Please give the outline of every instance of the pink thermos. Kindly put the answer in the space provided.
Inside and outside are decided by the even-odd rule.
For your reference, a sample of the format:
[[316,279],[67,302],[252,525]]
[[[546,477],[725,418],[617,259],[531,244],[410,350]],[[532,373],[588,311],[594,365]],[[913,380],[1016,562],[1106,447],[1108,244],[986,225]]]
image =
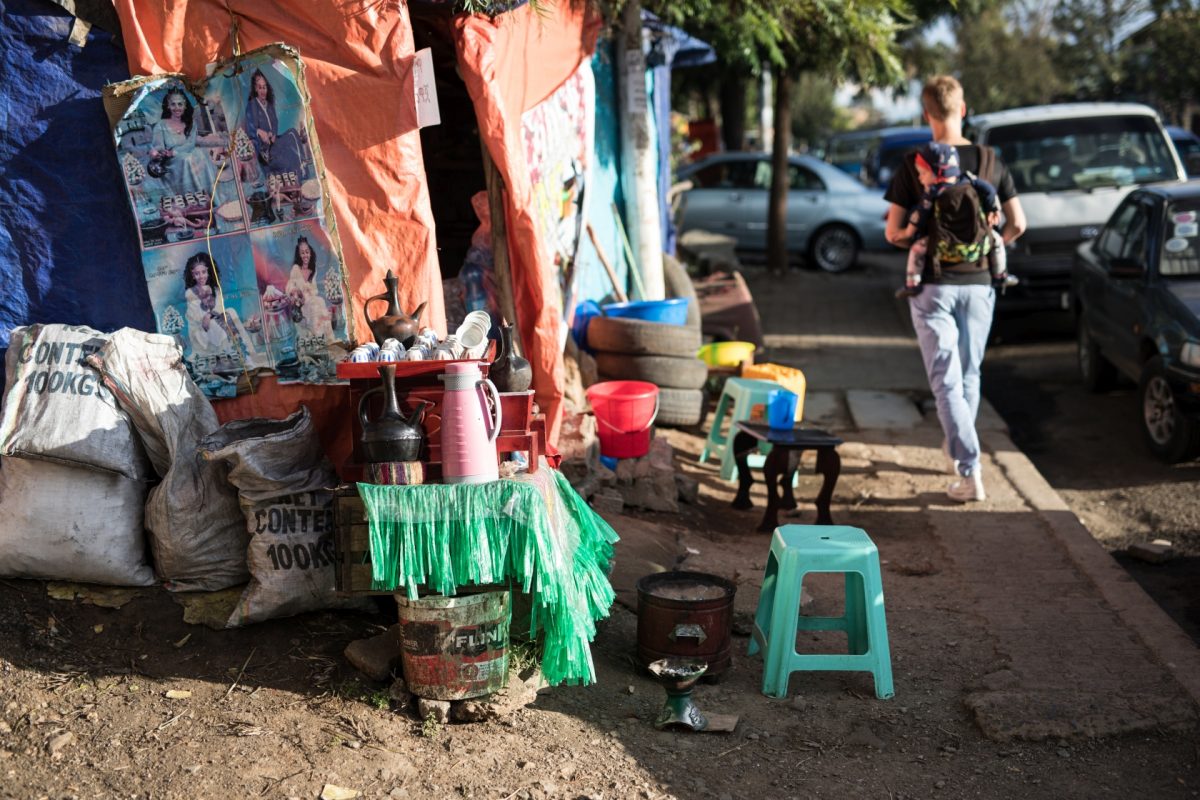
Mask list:
[[[445,385],[442,405],[441,444],[443,479],[445,483],[481,483],[498,479],[498,458],[495,442],[501,427],[501,410],[499,394],[494,384],[483,377],[477,363],[469,362],[447,363],[444,373],[438,377]],[[488,412],[485,388],[492,398],[492,412]]]

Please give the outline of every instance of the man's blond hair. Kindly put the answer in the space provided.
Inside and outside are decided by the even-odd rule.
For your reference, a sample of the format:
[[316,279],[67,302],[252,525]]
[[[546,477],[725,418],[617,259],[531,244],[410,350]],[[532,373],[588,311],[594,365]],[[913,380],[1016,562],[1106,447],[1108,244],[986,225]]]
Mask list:
[[921,97],[923,109],[930,118],[941,121],[960,115],[964,98],[962,86],[957,79],[948,75],[940,75],[929,79],[925,84],[921,93]]

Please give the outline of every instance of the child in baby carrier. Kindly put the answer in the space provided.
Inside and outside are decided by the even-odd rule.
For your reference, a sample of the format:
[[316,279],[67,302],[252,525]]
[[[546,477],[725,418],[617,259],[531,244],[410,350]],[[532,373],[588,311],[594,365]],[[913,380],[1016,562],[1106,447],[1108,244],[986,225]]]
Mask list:
[[989,270],[993,284],[1003,289],[1019,282],[1007,272],[1006,254],[1002,237],[988,223],[989,215],[999,211],[998,195],[992,184],[960,169],[957,149],[952,145],[930,142],[915,155],[915,166],[924,191],[918,204],[910,210],[904,235],[914,240],[908,255],[905,286],[897,291],[897,296],[909,297],[920,293],[927,255],[931,255],[934,274],[939,277],[942,272],[971,272],[985,268]]

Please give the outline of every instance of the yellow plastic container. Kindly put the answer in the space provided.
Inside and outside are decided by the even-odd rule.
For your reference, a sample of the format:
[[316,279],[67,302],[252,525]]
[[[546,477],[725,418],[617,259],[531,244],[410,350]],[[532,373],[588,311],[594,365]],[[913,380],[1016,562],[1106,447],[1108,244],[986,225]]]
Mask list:
[[702,346],[697,353],[697,357],[711,367],[736,367],[748,360],[752,361],[756,347],[754,343],[737,341],[724,341],[711,343]]
[[806,379],[801,369],[776,364],[767,363],[744,366],[740,377],[773,381],[797,395],[798,399],[795,414],[795,421],[802,421],[806,386]]

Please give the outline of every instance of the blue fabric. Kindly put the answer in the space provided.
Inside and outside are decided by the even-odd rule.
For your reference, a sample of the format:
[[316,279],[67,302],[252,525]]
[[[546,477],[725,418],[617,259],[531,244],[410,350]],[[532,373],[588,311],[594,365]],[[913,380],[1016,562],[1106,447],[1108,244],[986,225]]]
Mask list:
[[112,136],[100,96],[104,84],[129,78],[125,54],[108,33],[93,27],[83,49],[67,42],[74,18],[47,0],[0,0],[0,349],[7,348],[12,327],[36,322],[85,324],[107,332],[125,326],[154,331],[154,320],[141,264],[135,225],[114,151]]
[[676,249],[677,232],[667,199],[669,189],[673,181],[671,166],[672,145],[671,138],[671,69],[703,65],[716,61],[716,52],[711,46],[680,29],[663,23],[655,14],[642,10],[642,26],[651,33],[651,45],[647,60],[652,83],[651,93],[659,156],[658,187],[661,226],[664,252],[674,256]]
[[968,476],[979,470],[981,448],[975,425],[980,399],[980,370],[993,317],[995,291],[991,286],[930,284],[924,287],[920,293],[910,298],[910,309],[931,389],[935,397],[939,419],[946,437],[951,457],[958,462],[959,475]]
[[[593,160],[586,189],[587,222],[591,224],[609,262],[623,287],[628,285],[628,269],[621,240],[612,209],[613,202],[623,211],[624,203],[620,185],[620,132],[618,122],[619,113],[614,41],[601,39],[597,44],[591,63],[595,82],[596,99]],[[604,299],[612,294],[612,285],[599,260],[596,249],[585,229],[580,241],[576,267],[577,302]]]

